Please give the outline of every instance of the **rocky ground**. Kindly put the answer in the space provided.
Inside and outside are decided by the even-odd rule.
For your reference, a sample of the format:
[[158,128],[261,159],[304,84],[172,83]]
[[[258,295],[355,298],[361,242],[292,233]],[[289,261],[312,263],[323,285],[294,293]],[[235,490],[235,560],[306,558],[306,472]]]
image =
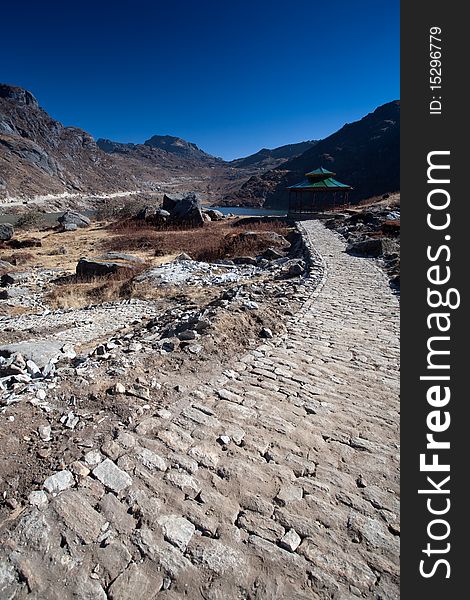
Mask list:
[[[372,260],[348,254],[340,237],[312,220],[301,225],[309,273],[300,273],[300,259],[287,256],[253,264],[210,266],[210,273],[190,268],[184,283],[168,282],[168,267],[153,265],[151,278],[166,288],[163,297],[142,298],[55,311],[16,306],[22,314],[3,317],[10,343],[41,341],[56,357],[36,367],[11,352],[2,360],[4,395],[1,434],[3,438],[0,596],[7,598],[263,598],[398,598],[399,481],[398,456],[398,304],[383,275]],[[176,270],[194,264],[183,257],[175,263]],[[238,280],[223,281],[223,274],[235,274]]]

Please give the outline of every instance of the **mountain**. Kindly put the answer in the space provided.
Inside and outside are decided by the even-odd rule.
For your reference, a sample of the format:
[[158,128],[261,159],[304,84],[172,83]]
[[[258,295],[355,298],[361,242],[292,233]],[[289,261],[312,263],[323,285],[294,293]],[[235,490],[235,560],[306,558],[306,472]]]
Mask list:
[[399,150],[400,112],[400,102],[397,100],[383,105],[360,120],[344,126],[334,134],[320,141],[300,155],[261,175],[254,175],[234,193],[227,195],[223,201],[227,204],[255,205],[260,204],[272,208],[283,208],[287,206],[288,194],[286,187],[302,180],[305,173],[321,166],[325,167],[335,172],[339,180],[350,185],[354,188],[349,197],[353,202],[385,193],[400,190]]
[[57,197],[63,195],[91,196],[96,194],[137,191],[142,193],[185,192],[196,191],[215,202],[230,191],[237,189],[250,174],[230,168],[225,162],[202,151],[196,145],[176,137],[168,136],[154,136],[142,144],[125,144],[108,140],[95,141],[90,134],[76,127],[65,127],[42,109],[32,93],[17,86],[0,84],[0,204],[18,205],[37,196],[54,196],[46,201],[57,209]]
[[203,151],[195,144],[180,138],[167,135],[155,135],[144,142],[145,145],[165,151],[176,155],[182,157],[194,159],[207,160],[213,161],[216,160],[221,160]]
[[318,141],[311,140],[298,143],[284,145],[273,149],[264,148],[256,153],[243,158],[232,160],[229,164],[235,168],[267,170],[276,168],[286,161],[303,153],[315,145]]
[[19,87],[0,83],[0,197],[11,196],[31,197],[36,195],[103,191],[136,190],[136,183],[133,174],[128,170],[124,169],[115,161],[99,149],[91,135],[77,127],[65,127],[46,113],[39,105],[32,93]]

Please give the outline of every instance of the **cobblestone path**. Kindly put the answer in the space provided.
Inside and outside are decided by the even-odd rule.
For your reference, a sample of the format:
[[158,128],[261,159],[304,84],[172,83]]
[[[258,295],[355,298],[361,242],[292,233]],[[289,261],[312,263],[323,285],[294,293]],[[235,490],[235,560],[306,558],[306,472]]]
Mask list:
[[316,221],[303,223],[304,232],[323,259],[321,284],[307,283],[307,299],[301,313],[294,316],[285,337],[272,340],[244,356],[215,380],[192,392],[183,403],[163,409],[141,422],[134,431],[122,429],[116,439],[85,455],[82,461],[46,480],[47,495],[39,491],[35,499],[39,508],[29,508],[3,533],[4,547],[0,562],[0,598],[149,600],[186,598],[207,600],[398,598],[399,510],[398,300],[389,289],[385,276],[369,261],[344,254],[344,241]]

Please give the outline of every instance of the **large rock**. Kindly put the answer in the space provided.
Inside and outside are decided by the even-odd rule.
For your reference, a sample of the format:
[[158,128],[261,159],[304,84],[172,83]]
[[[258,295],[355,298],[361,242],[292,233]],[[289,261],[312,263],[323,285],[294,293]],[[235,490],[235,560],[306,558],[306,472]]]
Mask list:
[[8,223],[0,223],[0,241],[7,241],[11,239],[14,233],[14,229],[12,225]]
[[149,223],[157,225],[161,225],[168,221],[170,216],[170,212],[161,208],[154,206],[146,206],[137,213],[136,219],[140,220],[144,220]]
[[212,221],[218,221],[222,220],[226,217],[225,216],[222,212],[215,209],[207,209],[206,211],[205,209],[205,214],[209,216]]
[[111,252],[103,256],[87,258],[85,257],[79,260],[76,267],[76,274],[81,277],[100,277],[112,275],[121,272],[136,270],[144,261],[138,257],[130,255],[115,252]]
[[396,243],[392,240],[385,238],[366,238],[366,239],[348,244],[346,251],[350,254],[368,257],[376,257],[396,251],[397,247]]
[[172,196],[165,194],[163,200],[162,209],[170,213],[170,220],[176,224],[186,227],[192,227],[203,226],[204,222],[203,214],[200,201],[198,197],[195,193],[190,193],[183,197],[179,195],[172,195]]
[[90,224],[90,219],[87,217],[77,212],[73,211],[66,211],[62,216],[58,218],[58,221],[65,229],[67,225],[74,224],[80,228],[87,228]]

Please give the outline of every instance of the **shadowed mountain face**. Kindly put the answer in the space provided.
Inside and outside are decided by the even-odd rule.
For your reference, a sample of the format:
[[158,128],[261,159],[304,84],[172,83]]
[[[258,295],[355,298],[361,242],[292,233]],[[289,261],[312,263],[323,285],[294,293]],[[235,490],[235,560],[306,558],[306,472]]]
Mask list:
[[288,200],[287,186],[297,183],[303,179],[305,173],[321,166],[335,172],[339,180],[352,186],[354,190],[350,195],[352,202],[378,195],[399,190],[400,185],[399,152],[400,108],[399,100],[383,105],[357,122],[347,124],[335,133],[319,142],[299,156],[283,163],[280,167],[250,178],[237,192],[226,197],[227,204],[263,204],[267,207],[276,208],[286,207]]

